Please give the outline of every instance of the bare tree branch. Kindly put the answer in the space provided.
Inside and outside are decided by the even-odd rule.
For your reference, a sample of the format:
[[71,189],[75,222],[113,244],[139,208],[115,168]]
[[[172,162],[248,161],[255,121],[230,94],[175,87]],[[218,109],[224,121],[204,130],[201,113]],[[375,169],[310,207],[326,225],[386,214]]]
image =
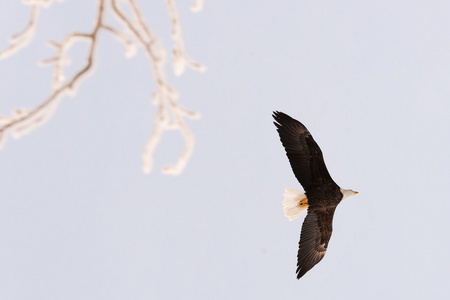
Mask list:
[[[186,124],[184,118],[198,119],[200,114],[189,110],[183,107],[177,102],[178,93],[168,82],[165,71],[166,57],[166,51],[145,21],[140,8],[135,0],[98,0],[98,9],[95,25],[92,31],[87,33],[79,32],[69,33],[60,43],[50,40],[47,44],[56,50],[55,56],[41,61],[40,66],[53,65],[52,92],[49,97],[33,109],[15,109],[10,116],[4,117],[0,116],[0,149],[3,144],[8,133],[17,139],[48,121],[55,111],[60,103],[62,98],[67,95],[74,95],[80,84],[94,68],[96,59],[96,51],[98,44],[98,35],[101,30],[110,34],[125,46],[125,56],[130,57],[134,55],[139,45],[147,56],[155,78],[156,88],[151,97],[152,103],[158,108],[154,128],[142,154],[143,160],[143,170],[146,174],[152,169],[155,150],[165,130],[179,130],[185,141],[185,145],[175,165],[163,167],[162,172],[166,174],[180,174],[185,167],[192,153],[194,144],[194,136]],[[174,68],[174,72],[179,75],[183,72],[185,64],[198,71],[205,71],[205,67],[191,59],[185,52],[177,10],[173,0],[166,0],[172,25],[172,37],[176,43],[172,51]],[[23,0],[23,3],[31,6],[31,14],[27,27],[13,39],[10,46],[0,53],[0,59],[8,56],[27,44],[32,38],[35,30],[40,6],[48,6],[55,0]],[[64,67],[71,63],[67,53],[74,44],[82,41],[90,44],[85,60],[85,64],[71,77],[66,79],[64,75]],[[124,26],[125,32],[105,23],[105,14],[109,12]],[[200,10],[204,1],[197,0],[191,7],[192,10]],[[127,15],[119,3],[120,1],[130,9],[131,15]]]

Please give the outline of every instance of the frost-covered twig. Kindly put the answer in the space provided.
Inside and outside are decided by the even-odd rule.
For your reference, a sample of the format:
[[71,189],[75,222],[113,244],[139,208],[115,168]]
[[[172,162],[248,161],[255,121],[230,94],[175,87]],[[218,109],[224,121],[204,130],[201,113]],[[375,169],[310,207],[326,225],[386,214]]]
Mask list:
[[[39,14],[39,9],[42,7],[47,7],[51,5],[55,0],[22,0],[22,3],[30,6],[30,14],[28,22],[24,29],[20,32],[17,33],[10,36],[9,41],[10,44],[4,49],[0,51],[0,60],[8,57],[18,52],[22,48],[26,47],[34,37],[36,31]],[[61,2],[64,0],[57,0]]]
[[[17,138],[27,133],[46,122],[52,115],[65,95],[69,94],[73,95],[84,78],[94,69],[96,49],[98,42],[98,33],[102,30],[111,34],[125,46],[125,54],[127,58],[133,56],[139,46],[143,49],[149,60],[155,78],[156,88],[151,97],[153,104],[157,106],[157,113],[154,127],[143,153],[143,171],[147,173],[152,169],[154,153],[164,131],[169,130],[179,130],[185,140],[185,146],[176,164],[162,168],[162,172],[168,174],[180,174],[191,156],[194,144],[194,136],[185,122],[185,117],[196,119],[201,115],[183,107],[177,102],[178,94],[174,88],[169,84],[165,73],[166,55],[165,50],[150,28],[146,23],[139,7],[135,0],[98,0],[98,11],[95,25],[93,30],[87,33],[73,32],[67,35],[62,42],[49,41],[48,45],[54,48],[56,52],[55,56],[40,62],[41,66],[53,65],[52,94],[34,109],[15,109],[10,116],[4,117],[0,116],[0,147],[4,142],[8,133]],[[205,67],[194,61],[185,53],[184,44],[181,34],[181,28],[175,4],[172,0],[166,0],[172,24],[172,37],[176,43],[173,50],[174,70],[177,75],[182,74],[185,64],[198,71],[204,71]],[[47,6],[55,0],[22,0],[26,4],[31,5],[32,11],[29,23],[24,31],[18,35],[23,42],[10,45],[3,53],[11,54],[19,48],[27,44],[31,38],[36,26],[39,6]],[[66,79],[64,75],[64,67],[71,63],[67,55],[73,44],[82,41],[89,42],[89,46],[84,65],[71,77]],[[125,32],[105,23],[104,15],[109,12],[125,27]],[[190,8],[197,11],[202,8],[203,1],[197,0]],[[128,16],[118,2],[127,6],[132,13]]]
[[202,10],[203,9],[203,5],[204,1],[202,0],[195,0],[195,2],[191,5],[190,10],[194,12],[198,12]]
[[[167,5],[169,9],[170,18],[171,18],[172,29],[171,36],[175,43],[175,44],[172,50],[174,74],[179,75],[184,74],[185,67],[186,65],[197,71],[201,71],[202,72],[206,70],[205,66],[202,65],[192,59],[186,54],[184,46],[184,42],[182,36],[182,31],[181,26],[179,20],[178,13],[175,4],[173,0],[166,0]],[[197,9],[197,7],[202,6],[202,1],[196,1],[194,8]]]
[[20,32],[13,35],[9,38],[9,46],[4,49],[0,51],[0,60],[8,57],[15,53],[19,50],[27,45],[31,41],[34,36],[36,29],[39,12],[39,5],[31,5],[30,10],[30,15],[29,20],[25,28]]

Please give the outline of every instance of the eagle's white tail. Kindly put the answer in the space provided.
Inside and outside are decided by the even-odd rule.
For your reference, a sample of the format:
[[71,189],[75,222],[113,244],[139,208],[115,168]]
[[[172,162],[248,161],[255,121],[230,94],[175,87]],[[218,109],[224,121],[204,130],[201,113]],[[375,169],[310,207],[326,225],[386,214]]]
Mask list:
[[283,203],[283,210],[285,215],[291,222],[307,211],[307,207],[308,207],[306,194],[302,191],[287,187],[285,190]]

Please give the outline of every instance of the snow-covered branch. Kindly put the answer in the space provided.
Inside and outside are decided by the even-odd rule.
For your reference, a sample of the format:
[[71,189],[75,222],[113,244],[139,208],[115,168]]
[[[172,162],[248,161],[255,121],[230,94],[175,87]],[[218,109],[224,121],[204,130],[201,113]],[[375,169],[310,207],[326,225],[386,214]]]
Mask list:
[[[150,63],[156,83],[156,89],[151,96],[152,103],[157,107],[155,125],[143,152],[143,171],[147,173],[152,169],[155,150],[165,130],[179,130],[185,141],[185,145],[176,163],[171,166],[164,167],[162,172],[168,174],[180,174],[186,165],[192,153],[194,144],[194,136],[185,122],[185,117],[193,119],[199,118],[200,114],[189,110],[181,106],[178,102],[178,93],[169,83],[165,72],[166,58],[166,51],[145,21],[138,3],[134,0],[98,0],[98,8],[94,28],[89,32],[73,32],[68,34],[62,42],[48,41],[48,45],[56,50],[55,56],[41,61],[40,66],[53,65],[52,94],[39,105],[33,109],[15,109],[10,116],[0,116],[0,149],[9,133],[16,139],[45,123],[54,113],[64,96],[68,95],[74,95],[83,79],[94,69],[99,32],[103,31],[109,33],[125,46],[125,57],[131,57],[136,53],[138,48],[142,48]],[[182,75],[186,65],[197,71],[205,71],[205,67],[191,59],[185,51],[177,9],[173,0],[166,0],[172,25],[172,37],[175,43],[172,53],[174,70],[175,74]],[[28,24],[22,32],[11,37],[9,46],[4,50],[0,52],[0,59],[6,58],[28,44],[34,35],[39,13],[39,8],[50,5],[55,0],[22,0],[23,3],[31,6],[31,12]],[[71,47],[81,41],[89,43],[84,65],[69,78],[65,78],[64,67],[71,63],[68,54]],[[125,28],[119,29],[105,22],[105,16],[108,12]],[[197,12],[203,5],[203,0],[197,0],[190,9]],[[126,11],[132,12],[127,15]]]

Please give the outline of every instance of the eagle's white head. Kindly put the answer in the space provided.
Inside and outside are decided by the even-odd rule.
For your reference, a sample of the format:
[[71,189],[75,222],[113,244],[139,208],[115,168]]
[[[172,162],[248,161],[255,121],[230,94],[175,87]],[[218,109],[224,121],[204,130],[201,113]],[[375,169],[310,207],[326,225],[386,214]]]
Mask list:
[[358,194],[359,193],[350,189],[343,189],[341,188],[340,190],[343,195],[343,197],[341,201],[346,199],[354,195]]

